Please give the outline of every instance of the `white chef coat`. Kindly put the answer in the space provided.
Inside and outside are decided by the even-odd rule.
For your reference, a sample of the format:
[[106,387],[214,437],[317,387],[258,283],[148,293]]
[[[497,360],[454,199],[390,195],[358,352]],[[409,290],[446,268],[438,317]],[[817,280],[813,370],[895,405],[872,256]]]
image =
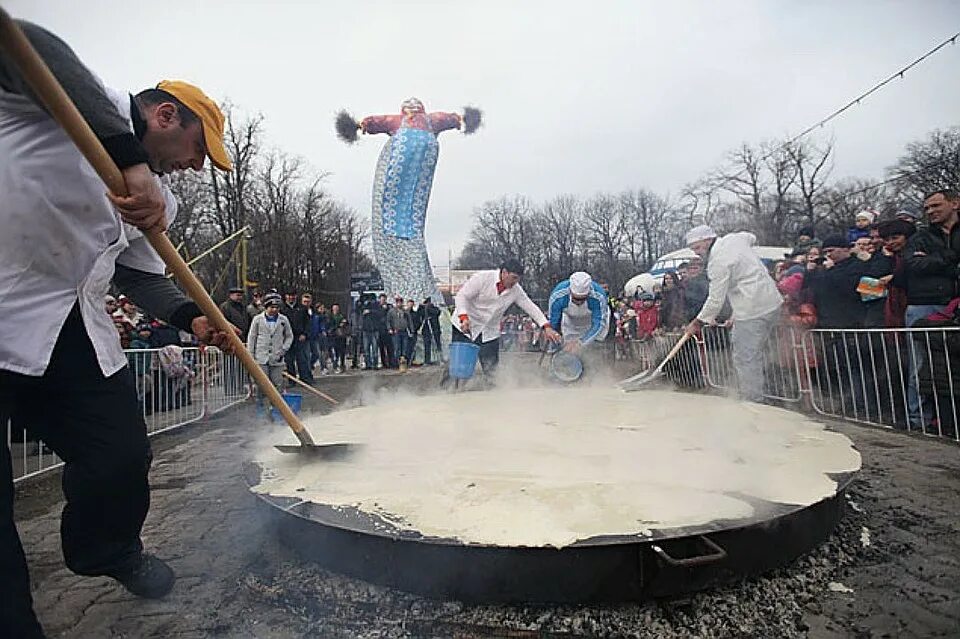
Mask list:
[[[66,319],[77,300],[87,334],[93,344],[102,373],[108,377],[127,364],[113,322],[104,309],[104,299],[114,272],[115,262],[155,273],[163,273],[162,262],[139,231],[125,226],[105,195],[107,188],[57,123],[28,98],[0,90],[0,257],[0,369],[38,377],[47,369],[55,343]],[[130,101],[129,94],[106,90],[122,116],[129,121]],[[169,190],[161,181],[169,222],[176,215],[176,205]]]
[[752,247],[756,244],[756,237],[750,232],[736,232],[717,239],[710,250],[707,262],[707,274],[709,281],[709,295],[697,318],[704,323],[711,323],[722,309],[725,299],[729,299],[732,310],[732,319],[742,321],[766,316],[780,308],[782,299],[774,281]]
[[482,342],[488,342],[500,337],[500,325],[503,315],[514,302],[533,319],[537,326],[543,327],[547,322],[545,315],[530,299],[519,283],[499,294],[497,290],[500,274],[499,270],[475,272],[463,285],[455,296],[455,311],[453,320],[459,328],[460,315],[467,315],[469,319],[471,335],[474,339],[479,335]]

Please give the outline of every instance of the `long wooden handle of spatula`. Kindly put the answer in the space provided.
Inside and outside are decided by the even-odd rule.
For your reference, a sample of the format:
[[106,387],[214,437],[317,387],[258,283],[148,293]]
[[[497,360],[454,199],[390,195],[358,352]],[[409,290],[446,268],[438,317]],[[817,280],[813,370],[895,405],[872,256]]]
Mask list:
[[308,390],[312,393],[322,398],[335,405],[339,404],[339,401],[308,384],[296,377],[284,371],[282,376]]
[[[65,91],[35,50],[20,28],[4,10],[0,7],[0,44],[20,70],[28,84],[92,166],[111,192],[119,196],[128,196],[128,191],[122,174]],[[233,350],[247,371],[270,402],[279,411],[302,444],[313,446],[314,442],[305,428],[256,362],[223,314],[177,251],[165,232],[153,230],[144,233],[147,239],[186,291],[216,328],[224,332]]]
[[679,339],[672,349],[668,353],[662,362],[657,367],[654,372],[654,374],[659,374],[663,369],[667,363],[673,359],[687,341],[692,337],[692,333],[685,332],[683,336]]

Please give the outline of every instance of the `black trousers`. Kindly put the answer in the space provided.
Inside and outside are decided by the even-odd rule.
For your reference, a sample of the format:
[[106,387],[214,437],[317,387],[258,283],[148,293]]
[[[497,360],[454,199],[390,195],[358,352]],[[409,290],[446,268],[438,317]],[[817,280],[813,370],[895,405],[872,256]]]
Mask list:
[[[144,422],[138,402],[133,376],[127,367],[107,378],[101,373],[92,344],[86,334],[78,308],[74,307],[59,335],[46,373],[41,377],[31,377],[0,370],[0,428],[4,428],[12,413],[29,434],[43,440],[65,463],[61,482],[66,501],[61,518],[61,539],[65,563],[74,573],[85,575],[107,575],[137,560],[142,549],[140,532],[150,504],[147,475],[152,456]],[[13,519],[14,490],[9,446],[1,445],[0,458],[0,637],[30,638],[43,636],[34,613],[25,556]]]
[[480,348],[478,356],[484,375],[491,376],[494,374],[499,363],[500,342],[499,338],[486,342],[481,341],[482,337],[478,336],[476,339],[472,340],[455,327],[452,328],[452,342],[472,342],[478,345]]
[[393,336],[387,331],[381,331],[378,336],[379,352],[382,368],[396,368],[398,365],[398,360],[399,354],[394,353]]

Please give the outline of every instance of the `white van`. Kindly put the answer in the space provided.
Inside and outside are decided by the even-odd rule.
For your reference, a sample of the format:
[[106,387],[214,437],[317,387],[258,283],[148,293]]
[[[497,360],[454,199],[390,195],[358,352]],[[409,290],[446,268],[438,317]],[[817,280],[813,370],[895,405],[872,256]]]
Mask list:
[[[659,287],[662,283],[664,275],[667,271],[675,270],[683,263],[697,256],[691,249],[685,247],[666,254],[657,259],[650,271],[638,275],[630,279],[624,286],[624,296],[632,297],[639,292],[647,291],[653,285]],[[753,246],[754,250],[763,263],[769,267],[772,263],[782,260],[793,250],[788,247],[764,246]]]

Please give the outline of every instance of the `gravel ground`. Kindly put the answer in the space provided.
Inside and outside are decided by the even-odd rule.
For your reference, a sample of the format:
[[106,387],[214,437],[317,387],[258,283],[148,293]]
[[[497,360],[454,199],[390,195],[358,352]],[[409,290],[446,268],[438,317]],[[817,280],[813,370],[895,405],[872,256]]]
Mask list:
[[[828,542],[776,573],[677,601],[595,606],[494,606],[430,600],[333,574],[300,560],[277,541],[273,527],[248,493],[241,478],[241,466],[265,431],[248,407],[155,440],[156,458],[152,475],[153,505],[144,533],[146,544],[171,561],[180,578],[174,591],[163,601],[138,601],[108,580],[75,577],[62,566],[57,531],[61,506],[56,476],[18,488],[17,517],[32,570],[37,611],[51,637],[251,637],[275,639],[317,637],[958,637],[960,628],[960,447],[919,437],[841,424],[835,426],[853,439],[864,457],[864,469],[848,490],[848,513]],[[416,371],[404,377],[388,374],[322,380],[321,388],[342,399],[363,388],[431,385],[438,369]],[[325,411],[327,407],[308,399],[307,410]]]

